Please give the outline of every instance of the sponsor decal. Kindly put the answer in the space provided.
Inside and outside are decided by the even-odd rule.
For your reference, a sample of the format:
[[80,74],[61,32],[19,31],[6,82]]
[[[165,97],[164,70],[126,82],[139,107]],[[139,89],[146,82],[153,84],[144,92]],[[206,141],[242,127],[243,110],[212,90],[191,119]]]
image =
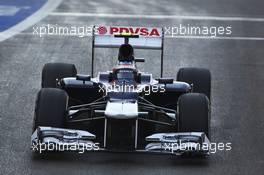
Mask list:
[[103,35],[107,33],[107,28],[104,26],[99,26],[97,30],[98,32],[98,34]]
[[108,34],[112,35],[124,33],[129,33],[133,35],[148,36],[152,36],[157,37],[161,36],[160,31],[158,28],[154,28],[140,27],[121,27],[113,26],[107,27],[103,26],[99,26],[97,29],[97,33],[101,35]]

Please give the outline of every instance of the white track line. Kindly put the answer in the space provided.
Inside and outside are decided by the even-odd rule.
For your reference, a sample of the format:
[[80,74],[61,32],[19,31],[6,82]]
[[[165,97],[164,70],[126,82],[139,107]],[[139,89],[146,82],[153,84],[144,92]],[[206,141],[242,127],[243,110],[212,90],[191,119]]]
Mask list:
[[26,18],[26,19],[14,26],[8,29],[3,32],[0,32],[0,42],[1,42],[21,32],[39,21],[45,17],[60,4],[62,0],[48,0],[40,9],[30,16]]
[[172,15],[147,15],[141,14],[143,15],[133,14],[116,14],[96,13],[81,13],[61,12],[53,12],[49,14],[53,16],[64,16],[83,17],[92,17],[111,18],[130,18],[157,19],[179,19],[198,20],[207,20],[226,21],[239,21],[258,22],[264,22],[264,18],[243,17],[231,17],[211,16],[192,16]]
[[[214,40],[243,40],[260,41],[264,41],[264,38],[262,37],[239,37],[235,36],[223,37],[219,37],[201,36],[169,36],[165,36],[165,38],[172,39],[197,39]],[[43,38],[51,36],[69,37],[77,37],[81,39],[85,38],[86,37],[91,37],[90,35],[82,37],[80,37],[77,35],[72,34],[64,35],[55,34],[52,34],[48,35],[43,35],[41,38]],[[34,33],[23,32],[18,35],[33,35],[40,38],[38,35],[32,34]]]

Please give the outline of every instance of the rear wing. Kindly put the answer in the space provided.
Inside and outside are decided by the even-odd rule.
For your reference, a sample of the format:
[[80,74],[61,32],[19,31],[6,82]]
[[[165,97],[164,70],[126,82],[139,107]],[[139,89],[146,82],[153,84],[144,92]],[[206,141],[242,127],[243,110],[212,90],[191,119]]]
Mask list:
[[94,26],[93,29],[93,33],[92,38],[93,36],[92,47],[92,65],[91,72],[92,78],[94,75],[94,61],[95,49],[98,48],[119,48],[122,44],[126,43],[131,45],[136,49],[145,49],[160,50],[161,52],[161,72],[160,74],[162,78],[163,72],[163,51],[164,33],[163,28],[148,27],[131,27],[109,26]]

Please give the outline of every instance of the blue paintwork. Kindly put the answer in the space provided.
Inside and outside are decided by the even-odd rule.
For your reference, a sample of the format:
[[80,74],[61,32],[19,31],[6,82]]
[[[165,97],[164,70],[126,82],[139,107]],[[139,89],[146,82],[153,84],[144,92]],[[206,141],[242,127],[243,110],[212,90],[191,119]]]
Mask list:
[[[2,32],[17,24],[33,14],[35,12],[41,8],[47,1],[48,0],[0,0],[0,6],[2,10],[0,11],[0,32]],[[3,10],[9,11],[7,9],[11,7],[20,9],[15,14],[6,16],[7,15],[3,15]],[[6,5],[6,9],[5,7]]]

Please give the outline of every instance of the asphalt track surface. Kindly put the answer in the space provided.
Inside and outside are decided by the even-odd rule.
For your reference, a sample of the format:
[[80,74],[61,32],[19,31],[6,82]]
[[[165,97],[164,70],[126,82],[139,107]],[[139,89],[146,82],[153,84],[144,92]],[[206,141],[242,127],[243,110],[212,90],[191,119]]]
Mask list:
[[[0,43],[0,174],[36,174],[40,175],[45,174],[112,174],[116,175],[145,174],[204,174],[264,174],[264,153],[263,149],[264,139],[264,100],[263,96],[264,78],[264,40],[250,39],[252,37],[264,38],[264,21],[226,20],[161,19],[154,19],[108,18],[85,16],[57,15],[51,14],[36,24],[82,25],[103,24],[107,25],[160,26],[172,26],[181,23],[187,24],[220,25],[232,25],[233,31],[231,38],[227,39],[190,38],[174,39],[169,38],[165,40],[165,76],[175,77],[177,70],[181,67],[194,66],[207,68],[211,70],[212,76],[212,142],[232,142],[232,151],[219,151],[206,159],[177,158],[170,156],[135,154],[94,153],[82,154],[65,153],[33,158],[29,148],[35,96],[40,87],[41,71],[43,65],[47,62],[62,62],[75,63],[80,73],[90,73],[91,39],[88,37],[80,38],[72,36],[47,36],[40,38],[32,34],[32,27],[21,33]],[[251,0],[207,0],[193,1],[189,0],[181,1],[130,1],[122,2],[118,0],[112,0],[105,2],[98,0],[94,1],[78,0],[64,0],[55,11],[59,13],[91,13],[153,15],[215,16],[220,17],[264,18],[263,1]],[[110,68],[115,61],[116,51],[105,50],[96,53],[98,69]],[[159,75],[157,52],[140,52],[136,55],[144,56],[147,60],[141,69]],[[237,37],[247,37],[243,39],[234,39]]]

